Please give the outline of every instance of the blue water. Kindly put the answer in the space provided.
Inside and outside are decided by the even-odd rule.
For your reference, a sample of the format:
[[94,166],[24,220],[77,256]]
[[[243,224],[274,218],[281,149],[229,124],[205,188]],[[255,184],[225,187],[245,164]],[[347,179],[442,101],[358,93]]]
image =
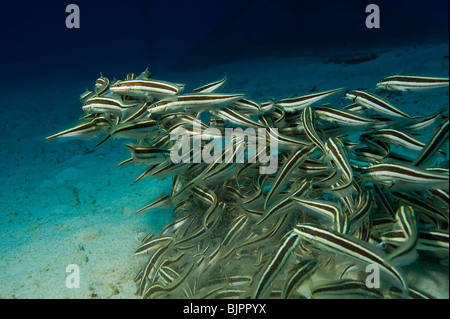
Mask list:
[[[157,2],[132,0],[128,1],[76,1],[80,11],[80,28],[67,29],[65,10],[70,1],[46,1],[4,4],[0,11],[1,60],[0,101],[2,157],[0,235],[0,298],[133,298],[136,287],[132,280],[145,261],[132,255],[146,233],[157,232],[171,220],[171,210],[161,210],[155,215],[133,215],[135,211],[162,192],[170,192],[171,182],[147,179],[132,183],[144,169],[133,165],[116,168],[117,164],[130,156],[120,139],[109,141],[97,148],[90,140],[44,141],[46,137],[73,126],[82,115],[79,97],[102,74],[110,78],[123,79],[130,71],[138,74],[148,68],[157,79],[186,84],[189,90],[228,75],[227,92],[244,93],[259,102],[339,87],[358,89],[374,88],[378,80],[396,73],[448,77],[448,49],[449,1],[377,1],[380,11],[380,29],[367,29],[365,7],[374,1],[291,1],[253,0]],[[413,116],[428,115],[448,106],[448,88],[391,97]],[[80,264],[85,272],[80,289],[68,289],[65,285],[67,264]],[[448,274],[442,278],[441,269],[430,268],[432,282],[445,281],[434,290],[441,297],[448,297]]]

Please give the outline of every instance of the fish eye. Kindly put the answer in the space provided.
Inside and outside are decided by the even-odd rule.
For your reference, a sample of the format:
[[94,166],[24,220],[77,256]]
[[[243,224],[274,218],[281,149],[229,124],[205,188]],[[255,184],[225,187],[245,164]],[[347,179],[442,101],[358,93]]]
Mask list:
[[393,238],[395,237],[395,234],[394,233],[390,233],[389,232],[388,237]]

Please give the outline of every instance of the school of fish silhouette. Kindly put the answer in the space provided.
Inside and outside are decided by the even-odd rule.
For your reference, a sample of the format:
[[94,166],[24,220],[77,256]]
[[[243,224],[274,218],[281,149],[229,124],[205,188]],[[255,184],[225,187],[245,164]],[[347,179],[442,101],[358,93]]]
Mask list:
[[[149,233],[135,252],[148,257],[148,261],[136,277],[137,294],[146,298],[435,298],[425,285],[427,272],[410,272],[411,265],[423,262],[448,268],[449,186],[448,153],[449,118],[447,104],[439,112],[421,117],[412,117],[389,102],[388,93],[397,90],[399,98],[410,91],[448,88],[449,78],[398,75],[390,76],[380,81],[373,90],[349,90],[337,89],[277,100],[269,99],[258,104],[243,94],[218,93],[224,88],[225,78],[184,93],[185,85],[153,79],[151,73],[147,70],[138,76],[130,72],[125,79],[112,82],[103,76],[96,80],[94,89],[80,95],[84,114],[77,126],[47,138],[76,137],[86,138],[102,137],[100,144],[111,138],[124,138],[132,156],[118,165],[136,164],[146,168],[138,178],[172,179],[171,193],[152,198],[139,212],[168,208],[173,209],[173,220],[162,229],[159,235]],[[342,105],[342,96],[326,104],[316,103],[343,93],[352,104]],[[379,271],[379,282],[367,272],[369,266]]]

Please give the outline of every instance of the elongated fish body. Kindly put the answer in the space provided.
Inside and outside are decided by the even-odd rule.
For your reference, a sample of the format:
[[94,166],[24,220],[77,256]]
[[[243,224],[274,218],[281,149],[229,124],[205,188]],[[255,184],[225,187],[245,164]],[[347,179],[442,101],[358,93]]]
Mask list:
[[256,299],[261,297],[266,289],[274,279],[275,277],[285,265],[288,258],[297,245],[299,240],[299,235],[295,232],[293,232],[285,238],[285,239],[282,243],[278,248],[275,254],[266,267],[266,268],[262,273],[257,283],[256,288],[252,296],[252,298]]
[[391,188],[403,188],[403,187],[435,189],[448,189],[449,177],[449,173],[436,173],[421,169],[417,167],[411,166],[405,164],[385,163],[379,163],[381,164],[376,164],[363,168],[363,172],[361,176],[369,179],[375,182],[387,182]]
[[329,138],[325,144],[326,153],[330,156],[333,161],[339,168],[344,175],[346,179],[346,185],[350,184],[353,180],[353,171],[348,158],[346,149],[342,142],[337,138]]
[[342,88],[338,88],[340,89],[336,89],[328,91],[310,94],[302,96],[292,98],[284,99],[277,101],[276,104],[283,107],[286,112],[295,112],[300,111],[304,109],[312,104],[329,96],[342,90]]
[[308,260],[303,260],[298,266],[298,267],[290,278],[287,282],[284,290],[283,293],[284,298],[289,298],[290,294],[294,291],[295,291],[295,287],[299,286],[300,284],[314,272],[317,267],[317,263],[315,260],[311,260],[307,259]]
[[415,131],[422,130],[433,124],[435,121],[441,117],[441,114],[446,110],[442,110],[438,112],[437,113],[427,117],[421,118],[415,123],[404,127],[405,130]]
[[389,254],[389,259],[394,262],[398,265],[407,265],[413,262],[417,259],[418,255],[416,248],[418,243],[418,231],[417,220],[415,212],[412,206],[401,205],[396,213],[396,217],[397,223],[400,227],[405,235],[405,239],[398,248]]
[[169,112],[191,112],[198,113],[208,109],[219,108],[224,108],[230,106],[236,101],[242,98],[245,95],[239,94],[227,94],[207,93],[209,94],[201,93],[188,94],[180,95],[176,101],[169,99],[156,102],[147,109],[150,114],[165,114]]
[[111,135],[115,137],[124,137],[137,138],[137,139],[146,137],[150,133],[155,133],[159,130],[158,127],[157,122],[151,119],[146,119],[133,122],[129,122],[117,125],[112,131],[111,129]]
[[252,120],[248,117],[241,114],[237,111],[230,108],[222,108],[224,109],[220,109],[213,111],[213,114],[218,117],[231,123],[236,125],[241,126],[256,128],[265,128],[265,126],[259,123]]
[[298,234],[300,238],[309,242],[314,243],[326,250],[332,252],[350,257],[367,264],[374,264],[380,267],[380,269],[391,275],[406,292],[408,286],[401,272],[389,263],[386,255],[381,250],[355,238],[335,232],[316,226],[305,224],[297,224],[294,228],[294,232]]
[[232,105],[234,109],[247,115],[260,115],[263,113],[261,108],[259,104],[255,102],[251,101],[247,99],[241,99],[237,101]]
[[293,197],[293,200],[301,205],[318,214],[319,218],[323,217],[334,223],[338,221],[341,214],[341,210],[340,206],[334,203],[322,200],[312,200],[304,199],[296,197]]
[[108,131],[111,127],[110,123],[105,117],[102,116],[94,118],[90,123],[84,123],[72,128],[48,137],[45,139],[51,139],[65,137],[73,137],[90,138],[95,137],[99,135]]
[[166,82],[165,81],[145,79],[136,79],[132,80],[120,81],[110,86],[111,92],[121,95],[125,95],[139,97],[153,97],[160,98],[173,97],[178,95],[183,89],[185,85]]
[[260,108],[262,112],[262,114],[266,114],[271,112],[275,109],[276,105],[275,101],[271,99],[267,102],[261,103]]
[[163,149],[137,145],[127,144],[126,147],[131,151],[133,160],[137,164],[141,164],[143,163],[150,164],[160,163],[170,158],[170,151]]
[[227,78],[226,75],[224,78],[218,81],[210,83],[207,84],[199,87],[193,90],[192,89],[192,93],[212,93],[216,91],[226,82]]
[[110,113],[122,117],[128,113],[132,113],[134,107],[139,104],[133,103],[126,103],[120,99],[120,96],[99,96],[88,99],[83,106],[83,110],[89,113]]
[[346,125],[355,127],[366,126],[373,124],[376,120],[366,117],[362,116],[358,113],[347,110],[342,110],[329,107],[319,107],[314,109],[317,116],[321,119],[332,122],[337,123],[341,125]]
[[340,279],[342,280],[316,285],[312,288],[311,294],[314,299],[318,299],[325,298],[323,299],[338,298],[366,299],[380,299],[385,298],[383,294],[380,290],[373,288],[369,288],[365,282],[351,279]]
[[312,148],[304,148],[297,151],[291,154],[287,161],[283,164],[281,168],[277,174],[275,180],[268,193],[263,207],[267,207],[271,202],[274,196],[278,194],[287,181],[292,171],[309,157],[309,155],[313,153],[316,147]]
[[387,90],[400,91],[414,91],[430,89],[435,88],[439,88],[449,86],[449,78],[430,77],[416,76],[395,75],[386,78],[380,81],[377,85],[378,88]]
[[419,156],[414,160],[413,165],[420,167],[424,165],[430,161],[434,156],[442,145],[447,144],[448,146],[449,132],[449,120],[448,118],[442,122],[440,126],[436,129],[433,135],[430,139],[426,144]]
[[308,107],[306,107],[303,111],[301,115],[301,120],[305,129],[306,134],[313,143],[325,153],[326,152],[324,143],[321,138],[318,134],[315,128],[315,114],[312,108]]
[[[449,234],[448,230],[436,230],[418,229],[418,238],[417,249],[419,250],[432,251],[438,254],[442,254],[443,256],[448,257],[449,251]],[[407,239],[407,237],[402,230],[394,230],[383,233],[382,238],[383,242],[396,246],[404,244]]]
[[[122,80],[99,77],[92,88],[80,96],[83,113],[75,126],[46,139],[65,137],[98,138],[101,142],[82,146],[81,151],[121,137],[128,154],[119,165],[126,175],[133,166],[139,166],[137,176],[116,180],[115,185],[132,182],[132,198],[123,195],[122,201],[143,200],[134,213],[144,212],[154,216],[134,215],[144,221],[160,219],[161,210],[171,210],[174,219],[163,227],[160,233],[141,234],[135,250],[136,257],[146,259],[135,279],[138,294],[146,298],[341,298],[428,297],[428,281],[440,277],[429,277],[428,265],[442,263],[448,265],[449,243],[449,192],[448,147],[449,119],[446,105],[439,106],[441,110],[418,117],[410,117],[404,103],[396,107],[370,90],[350,90],[346,96],[353,104],[344,106],[341,89],[311,93],[275,102],[272,98],[237,94],[239,86],[228,93],[222,92],[226,78],[200,86],[187,94],[183,94],[184,85],[151,79],[148,69],[138,76],[131,72]],[[436,78],[393,76],[378,83],[379,90],[410,91],[448,86],[448,78]],[[379,289],[369,288],[366,284],[368,265],[381,270]],[[108,148],[103,147],[98,155],[99,165],[106,165]],[[383,92],[399,101],[407,94]],[[408,268],[405,278],[400,268],[418,260],[417,264]],[[418,106],[436,103],[431,99],[419,101]],[[419,290],[408,285],[420,282]],[[326,98],[334,101],[317,106]],[[444,290],[438,297],[449,295]]]
[[377,96],[368,92],[362,91],[352,90],[354,91],[349,91],[346,95],[347,98],[357,103],[372,109],[376,111],[390,116],[404,118],[411,118],[410,116],[396,108],[388,102]]
[[420,151],[424,148],[425,144],[421,142],[412,136],[404,132],[394,129],[382,129],[371,133],[371,136],[377,139],[385,142],[402,146],[413,150]]

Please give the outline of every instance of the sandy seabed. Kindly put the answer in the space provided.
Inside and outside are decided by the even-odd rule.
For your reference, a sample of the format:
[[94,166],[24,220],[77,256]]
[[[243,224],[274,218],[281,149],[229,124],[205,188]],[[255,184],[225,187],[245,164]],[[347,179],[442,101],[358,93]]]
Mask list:
[[[7,92],[1,92],[3,99],[0,113],[3,119],[0,141],[2,149],[0,196],[1,207],[0,228],[0,298],[136,298],[136,284],[132,281],[145,259],[133,254],[144,236],[150,232],[158,233],[171,218],[170,210],[159,210],[135,215],[135,211],[172,186],[169,180],[158,181],[147,178],[137,183],[132,183],[144,168],[128,165],[117,168],[117,164],[129,157],[129,153],[123,146],[123,141],[113,140],[95,148],[96,141],[44,141],[45,137],[73,126],[82,113],[78,97],[95,79],[83,78],[49,82],[33,82],[34,85],[9,88]],[[383,51],[374,59],[356,64],[340,63],[326,56],[318,57],[274,56],[223,64],[194,71],[152,75],[159,79],[187,84],[186,92],[203,84],[228,76],[226,92],[245,93],[247,97],[258,102],[304,94],[313,90],[327,90],[342,87],[354,89],[374,88],[377,82],[384,77],[400,73],[404,74],[448,77],[448,43],[422,46],[414,46]],[[401,109],[412,115],[428,115],[448,105],[448,88],[407,93],[392,98],[392,103],[401,102]],[[428,267],[428,292],[440,298],[449,298],[448,267],[445,272]],[[79,265],[80,272],[80,288],[67,289],[66,284],[66,267],[71,264]],[[141,70],[128,70],[137,74],[148,66],[143,65]]]

